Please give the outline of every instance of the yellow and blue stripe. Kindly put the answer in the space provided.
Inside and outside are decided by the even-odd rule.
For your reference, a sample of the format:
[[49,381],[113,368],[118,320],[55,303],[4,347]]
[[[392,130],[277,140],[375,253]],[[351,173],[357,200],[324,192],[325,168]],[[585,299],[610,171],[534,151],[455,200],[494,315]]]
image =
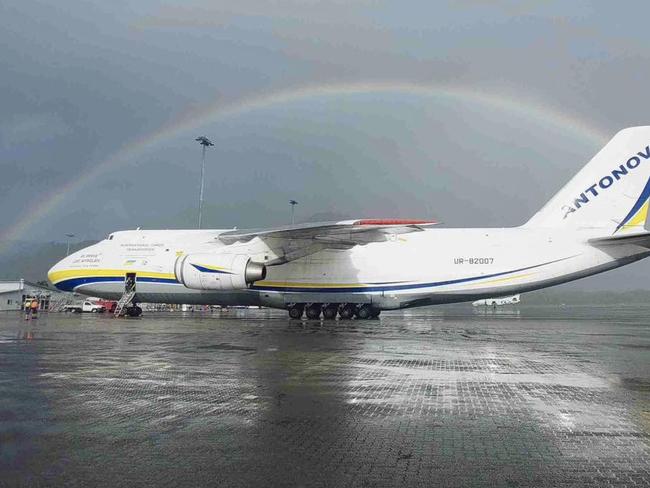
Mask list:
[[[361,293],[402,291],[440,287],[449,285],[478,282],[484,279],[477,286],[518,279],[530,276],[534,273],[517,274],[573,258],[575,255],[508,271],[433,282],[420,282],[416,283],[402,282],[352,283],[320,283],[298,282],[272,281],[262,280],[253,284],[249,289],[259,291],[318,293]],[[111,282],[120,283],[124,282],[126,274],[135,270],[103,269],[92,269],[78,270],[64,270],[51,272],[48,277],[57,288],[67,291],[73,291],[76,287],[90,284]],[[143,272],[136,271],[138,282],[168,284],[180,284],[172,273]],[[213,272],[228,272],[222,269],[210,271]]]
[[136,272],[137,280],[139,282],[177,284],[178,282],[173,274],[168,273],[148,272],[141,272],[134,270],[104,269],[72,269],[49,272],[48,276],[49,280],[53,283],[56,288],[66,291],[73,291],[76,287],[89,284],[109,282],[114,282],[123,283],[125,279],[126,274]]
[[225,268],[217,266],[200,265],[198,264],[190,263],[194,268],[201,272],[207,273],[228,274],[234,274]]
[[[435,282],[415,283],[394,282],[361,284],[332,284],[310,283],[298,283],[267,281],[260,281],[253,284],[250,289],[262,291],[317,293],[362,293],[411,290],[427,288],[431,288],[464,283],[470,283],[486,279],[500,277],[534,269],[573,258],[575,255],[539,264],[503,272],[482,275]],[[527,277],[533,273],[513,277],[513,279]],[[493,280],[489,282],[482,282],[481,285],[500,280]]]
[[614,232],[615,233],[621,229],[625,230],[633,227],[643,226],[647,217],[650,198],[650,177],[639,197],[626,216],[617,226]]

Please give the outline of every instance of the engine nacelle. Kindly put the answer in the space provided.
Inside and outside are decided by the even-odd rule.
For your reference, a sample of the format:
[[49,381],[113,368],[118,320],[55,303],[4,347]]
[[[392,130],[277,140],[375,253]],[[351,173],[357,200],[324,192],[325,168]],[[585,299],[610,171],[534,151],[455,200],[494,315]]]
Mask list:
[[176,260],[174,268],[176,279],[189,289],[210,290],[233,290],[246,289],[250,283],[264,279],[266,275],[266,268],[264,264],[251,261],[249,257],[245,255],[209,253],[199,253],[180,256]]

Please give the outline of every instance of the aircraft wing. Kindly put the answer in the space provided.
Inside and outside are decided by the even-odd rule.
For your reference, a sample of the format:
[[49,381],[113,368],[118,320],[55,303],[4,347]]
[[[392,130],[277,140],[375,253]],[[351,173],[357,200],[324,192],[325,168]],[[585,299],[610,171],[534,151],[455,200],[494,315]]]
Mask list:
[[422,231],[426,228],[437,224],[437,222],[425,220],[384,219],[360,219],[336,222],[310,223],[286,226],[267,229],[235,230],[223,232],[218,235],[217,239],[225,244],[245,243],[257,238],[272,252],[273,258],[265,261],[267,265],[277,265],[309,255],[325,249],[349,249],[357,245],[362,245],[374,242],[381,242],[391,240],[397,235]]

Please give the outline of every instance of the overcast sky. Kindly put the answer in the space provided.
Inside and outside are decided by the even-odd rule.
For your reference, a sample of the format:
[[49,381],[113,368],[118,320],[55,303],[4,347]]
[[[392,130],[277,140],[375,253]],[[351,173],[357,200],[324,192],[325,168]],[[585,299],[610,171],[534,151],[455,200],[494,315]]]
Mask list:
[[[626,126],[647,124],[650,35],[647,28],[649,2],[596,2],[448,1],[398,2],[337,0],[330,2],[288,0],[220,2],[79,1],[0,0],[0,237],[4,239],[59,240],[69,231],[89,240],[121,228],[191,226],[195,224],[201,152],[193,137],[205,134],[216,143],[208,154],[206,184],[207,223],[214,227],[253,227],[287,223],[290,198],[298,200],[297,217],[434,217],[452,226],[508,226],[523,223],[618,130]],[[612,277],[644,285],[649,265]]]

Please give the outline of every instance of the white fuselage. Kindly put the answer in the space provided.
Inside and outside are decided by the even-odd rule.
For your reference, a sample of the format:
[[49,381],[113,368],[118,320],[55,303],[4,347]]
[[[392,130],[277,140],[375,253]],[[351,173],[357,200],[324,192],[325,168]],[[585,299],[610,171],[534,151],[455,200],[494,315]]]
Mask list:
[[[110,238],[75,253],[60,262],[50,270],[49,278],[58,288],[110,299],[118,299],[123,293],[126,273],[136,273],[138,302],[236,305],[256,305],[283,308],[292,303],[371,303],[382,310],[424,305],[468,301],[489,297],[512,295],[569,281],[611,269],[647,257],[649,249],[630,244],[606,248],[594,247],[586,242],[593,236],[591,230],[541,229],[519,227],[478,229],[431,229],[392,237],[388,241],[359,245],[347,250],[324,250],[282,265],[269,266],[266,278],[244,289],[231,291],[206,291],[187,288],[175,278],[174,265],[178,256],[194,253],[217,252],[226,246],[215,239],[220,230],[172,230],[115,232]],[[249,242],[228,245],[229,251],[262,257],[257,238]]]

